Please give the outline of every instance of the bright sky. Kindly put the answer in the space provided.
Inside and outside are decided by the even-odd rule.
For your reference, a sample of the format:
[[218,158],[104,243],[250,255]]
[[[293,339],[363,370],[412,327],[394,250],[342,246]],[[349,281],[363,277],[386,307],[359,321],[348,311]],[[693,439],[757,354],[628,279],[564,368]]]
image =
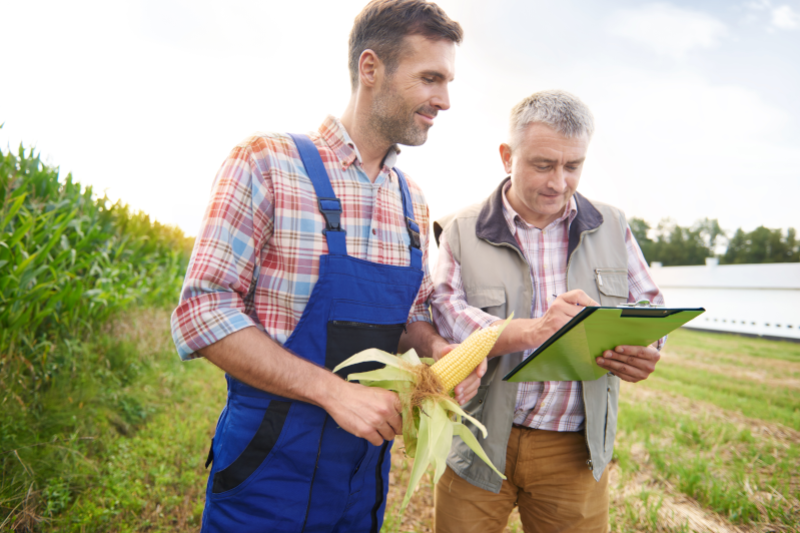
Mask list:
[[[686,226],[703,217],[718,218],[724,229],[800,226],[800,0],[657,2],[566,0],[559,1],[501,0],[441,0],[440,5],[465,28],[465,42],[459,47],[450,110],[439,115],[424,147],[404,148],[398,164],[425,189],[434,219],[485,197],[504,176],[496,147],[505,140],[508,114],[513,104],[539,89],[561,88],[576,94],[594,110],[597,128],[579,188],[589,198],[605,201],[654,223],[667,216]],[[367,1],[134,0],[107,2],[3,0],[2,61],[0,80],[0,146],[35,145],[47,161],[73,173],[75,179],[193,235],[197,232],[215,173],[232,146],[255,131],[308,131],[316,128],[328,113],[340,115],[348,101],[347,40],[353,19]]]

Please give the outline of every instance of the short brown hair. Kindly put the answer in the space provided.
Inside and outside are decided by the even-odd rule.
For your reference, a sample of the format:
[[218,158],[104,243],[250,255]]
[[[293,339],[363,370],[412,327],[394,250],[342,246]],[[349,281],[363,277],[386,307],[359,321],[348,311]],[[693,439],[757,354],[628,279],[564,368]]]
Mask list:
[[385,65],[389,74],[395,69],[404,50],[403,41],[404,36],[419,34],[431,39],[446,39],[458,44],[463,40],[463,31],[460,25],[448,17],[440,7],[432,2],[421,0],[371,0],[355,19],[349,39],[349,65],[352,89],[358,88],[358,67],[359,59],[363,51],[368,49],[373,50]]

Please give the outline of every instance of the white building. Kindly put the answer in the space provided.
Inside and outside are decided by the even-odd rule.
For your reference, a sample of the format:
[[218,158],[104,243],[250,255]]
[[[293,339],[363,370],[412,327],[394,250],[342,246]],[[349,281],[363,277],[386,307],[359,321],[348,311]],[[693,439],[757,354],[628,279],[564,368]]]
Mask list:
[[716,259],[707,259],[706,266],[687,266],[663,267],[656,263],[651,264],[651,275],[663,293],[668,307],[704,307],[707,312],[685,325],[689,328],[721,331],[800,340],[800,263],[749,264],[739,265],[718,265]]

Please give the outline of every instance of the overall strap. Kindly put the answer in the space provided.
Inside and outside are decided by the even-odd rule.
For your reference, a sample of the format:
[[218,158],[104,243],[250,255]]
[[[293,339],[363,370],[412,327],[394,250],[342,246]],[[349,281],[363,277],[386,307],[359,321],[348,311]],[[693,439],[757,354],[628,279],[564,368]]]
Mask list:
[[410,238],[411,268],[422,270],[422,257],[420,233],[418,224],[414,221],[413,204],[407,182],[403,174],[396,166],[394,170],[398,177],[402,199],[406,224]]
[[314,188],[318,201],[318,207],[326,222],[326,227],[323,231],[327,241],[330,254],[347,255],[346,242],[346,231],[342,228],[340,223],[342,211],[341,202],[336,197],[331,185],[330,180],[318,150],[308,136],[301,134],[293,134],[288,135],[294,140],[304,166]]

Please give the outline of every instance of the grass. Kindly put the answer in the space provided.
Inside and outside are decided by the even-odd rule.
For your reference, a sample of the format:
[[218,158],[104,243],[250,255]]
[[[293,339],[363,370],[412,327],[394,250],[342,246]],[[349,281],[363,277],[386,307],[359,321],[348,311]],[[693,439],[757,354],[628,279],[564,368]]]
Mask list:
[[[2,508],[16,512],[0,516],[3,532],[16,522],[16,531],[90,532],[95,531],[197,531],[202,512],[207,472],[202,465],[225,394],[221,371],[202,361],[183,363],[173,354],[165,311],[134,312],[99,336],[92,349],[76,354],[93,372],[74,371],[74,387],[56,384],[46,395],[43,409],[15,417],[0,413],[4,470],[15,474],[3,477]],[[611,464],[611,530],[615,532],[768,531],[800,531],[800,431],[785,422],[800,406],[796,389],[766,385],[754,377],[749,384],[741,375],[743,359],[757,358],[769,367],[774,363],[794,367],[797,344],[679,331],[672,335],[656,375],[645,383],[623,386],[615,461]],[[393,449],[390,491],[383,533],[431,532],[433,515],[433,487],[430,475],[423,479],[404,516],[397,513],[411,468],[399,440]],[[515,511],[505,531],[519,532],[523,530]],[[702,353],[703,363],[715,362],[699,375],[695,366]],[[748,348],[737,354],[734,343],[744,342]],[[13,452],[6,445],[15,434]],[[766,373],[763,382],[777,377]],[[763,354],[781,355],[773,359]]]
[[690,496],[704,507],[737,524],[770,523],[792,520],[793,505],[800,497],[797,485],[797,465],[800,460],[800,446],[795,443],[755,436],[749,427],[727,421],[698,407],[694,413],[687,414],[656,395],[648,399],[621,402],[625,415],[620,421],[620,438],[616,450],[621,471],[633,473],[648,469],[658,479],[670,482],[680,493]]
[[709,402],[721,407],[738,411],[747,416],[783,424],[796,430],[800,430],[800,410],[798,410],[798,389],[778,388],[766,383],[756,383],[711,372],[695,369],[687,372],[676,365],[666,363],[658,368],[658,375],[647,381],[647,388],[678,393],[690,399]]
[[203,465],[214,425],[226,393],[221,373],[203,360],[182,365],[174,351],[168,331],[168,311],[146,310],[127,314],[74,353],[78,362],[68,379],[59,380],[41,396],[41,409],[32,410],[10,402],[0,414],[0,462],[4,471],[0,486],[0,531],[176,531],[183,527],[197,529],[202,511],[205,474]]
[[730,356],[729,361],[734,364],[736,360],[746,356],[762,359],[777,360],[800,363],[800,343],[773,341],[768,341],[759,338],[734,335],[709,333],[687,329],[680,329],[668,337],[668,345],[671,350],[680,351],[682,355],[689,358],[699,353],[704,353],[725,356]]

